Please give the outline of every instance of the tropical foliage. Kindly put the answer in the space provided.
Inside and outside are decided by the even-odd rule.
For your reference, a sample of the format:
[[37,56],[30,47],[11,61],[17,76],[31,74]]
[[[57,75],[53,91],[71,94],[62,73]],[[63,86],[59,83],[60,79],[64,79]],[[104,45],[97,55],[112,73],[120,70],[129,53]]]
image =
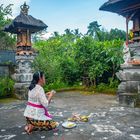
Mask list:
[[3,4],[0,4],[0,50],[9,50],[13,49],[12,50],[16,48],[14,48],[15,44],[14,46],[15,42],[15,36],[8,33],[6,33],[2,31],[4,28],[4,26],[11,22],[11,19],[9,17],[11,16],[12,12],[11,6],[12,6],[11,4],[5,7],[4,8]]
[[[10,23],[11,21],[12,20],[8,17],[10,17],[12,13],[11,6],[13,5],[9,5],[5,7],[4,8],[3,4],[0,4],[0,50],[13,50],[14,48],[15,41],[15,37],[7,33],[3,32],[4,26]],[[13,94],[14,90],[14,82],[11,78],[7,77],[0,77],[0,98],[2,97],[11,96]]]
[[3,97],[5,97],[12,96],[14,92],[14,82],[11,78],[7,77],[0,77],[1,81],[0,79],[0,98]]
[[[34,61],[33,66],[35,70],[40,70],[44,71],[46,76],[47,82],[46,89],[53,88],[61,88],[69,86],[82,85],[88,87],[99,87],[99,89],[103,89],[104,85],[111,87],[117,87],[118,82],[115,73],[119,70],[121,62],[123,64],[122,53],[122,45],[125,39],[125,32],[116,28],[109,31],[105,30],[97,21],[92,21],[87,27],[87,33],[83,34],[77,29],[72,30],[70,29],[65,29],[64,34],[60,34],[56,31],[53,36],[47,40],[41,40],[38,38],[39,32],[32,37],[34,42],[33,47],[39,51],[38,55]],[[15,38],[11,35],[2,31],[4,26],[11,21],[8,17],[11,15],[11,4],[6,7],[0,4],[0,48],[11,48],[11,46],[14,46]]]
[[[115,74],[119,70],[121,62],[123,64],[122,53],[122,45],[124,41],[125,36],[125,32],[121,30],[115,29],[111,29],[110,32],[104,31],[98,23],[99,22],[95,21],[89,24],[87,33],[84,35],[81,34],[78,29],[74,30],[66,29],[64,34],[60,35],[58,32],[54,32],[54,36],[44,41],[39,40],[34,43],[34,47],[39,51],[39,55],[36,58],[33,65],[36,70],[41,70],[45,72],[47,81],[47,84],[52,86],[55,85],[56,88],[70,86],[77,85],[81,84],[88,87],[92,86],[96,86],[102,83],[110,83],[113,85],[112,82],[117,80]],[[111,82],[110,81],[111,78]]]

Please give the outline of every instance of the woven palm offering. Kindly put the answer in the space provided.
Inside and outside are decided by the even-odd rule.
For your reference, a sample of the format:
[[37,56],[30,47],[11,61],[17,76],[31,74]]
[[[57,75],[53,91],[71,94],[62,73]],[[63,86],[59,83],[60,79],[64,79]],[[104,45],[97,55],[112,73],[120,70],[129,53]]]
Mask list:
[[140,60],[138,60],[134,59],[134,60],[129,61],[130,64],[135,65],[140,65]]
[[82,115],[73,113],[72,117],[68,118],[68,121],[77,122],[75,121],[88,122],[90,117],[92,116],[90,115],[86,116],[88,115]]

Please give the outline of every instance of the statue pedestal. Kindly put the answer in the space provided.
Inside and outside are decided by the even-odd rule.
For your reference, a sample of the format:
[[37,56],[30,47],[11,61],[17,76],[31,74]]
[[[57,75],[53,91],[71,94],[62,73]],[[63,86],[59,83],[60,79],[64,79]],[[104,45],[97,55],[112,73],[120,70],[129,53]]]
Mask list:
[[17,98],[22,99],[27,99],[28,93],[28,88],[30,84],[32,79],[33,73],[31,66],[31,62],[32,64],[34,57],[35,59],[36,54],[32,55],[17,55],[16,58],[16,73],[14,74],[14,78],[16,82],[14,86],[15,90],[15,94]]
[[120,71],[116,73],[117,76],[121,82],[119,86],[118,87],[118,92],[117,90],[119,101],[119,103],[124,106],[127,106],[134,107],[138,105],[140,101],[140,65],[135,66],[133,65],[127,64],[129,65],[122,65],[121,67],[122,71],[121,69]]
[[29,15],[28,16],[28,12],[29,6],[24,3],[24,4],[20,6],[21,10],[19,15],[13,20],[11,24],[5,26],[3,30],[11,33],[17,34],[17,47],[15,59],[16,59],[16,64],[15,75],[14,73],[13,78],[15,81],[15,93],[19,99],[24,99],[27,97],[25,96],[28,89],[27,88],[29,85],[32,79],[33,72],[32,71],[31,65],[33,61],[35,56],[37,55],[36,51],[32,48],[31,40],[31,36],[32,34],[47,28],[48,26],[42,21],[35,18]]
[[30,84],[31,83],[15,83],[14,87],[15,89],[15,94],[17,98],[22,100],[23,99],[27,100],[28,96],[28,88]]

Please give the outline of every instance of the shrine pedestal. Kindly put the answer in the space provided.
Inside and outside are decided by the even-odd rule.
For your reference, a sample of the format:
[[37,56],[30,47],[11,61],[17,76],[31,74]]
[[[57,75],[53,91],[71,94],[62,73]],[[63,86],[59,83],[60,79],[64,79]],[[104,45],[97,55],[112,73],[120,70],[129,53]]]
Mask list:
[[14,87],[15,89],[15,95],[18,99],[23,100],[21,99],[27,100],[28,96],[28,91],[29,83],[15,83]]
[[135,66],[130,64],[128,65],[121,65],[121,67],[122,71],[121,69],[120,71],[116,73],[117,76],[121,82],[119,86],[118,87],[118,92],[117,90],[119,101],[119,103],[124,106],[128,106],[133,107],[137,106],[140,102],[140,65]]
[[14,76],[16,82],[14,86],[15,90],[15,95],[18,97],[16,98],[23,99],[27,99],[28,92],[28,88],[30,84],[32,79],[33,73],[31,66],[31,62],[32,64],[34,57],[37,55],[33,54],[35,55],[17,55],[16,58],[16,66],[17,64],[16,70]]
[[32,62],[33,62],[34,58],[37,54],[33,48],[32,47],[31,40],[31,36],[32,34],[40,31],[47,28],[48,26],[40,20],[37,19],[28,14],[29,7],[25,2],[24,4],[20,6],[21,10],[19,15],[13,20],[11,24],[5,26],[4,29],[5,32],[9,32],[13,34],[17,34],[17,43],[16,48],[17,46],[16,55],[16,66],[15,73],[13,77],[15,80],[15,95],[20,99],[26,99],[27,97],[28,88],[30,84],[32,79],[33,73],[31,66]]

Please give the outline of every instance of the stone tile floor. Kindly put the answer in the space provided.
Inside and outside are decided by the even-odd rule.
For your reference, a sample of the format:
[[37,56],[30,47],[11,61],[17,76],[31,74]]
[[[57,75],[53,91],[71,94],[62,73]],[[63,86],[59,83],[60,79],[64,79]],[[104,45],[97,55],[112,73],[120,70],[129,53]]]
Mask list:
[[[54,119],[60,123],[58,130],[52,131],[34,131],[31,135],[27,135],[24,131],[25,119],[23,116],[23,112],[25,107],[26,101],[18,101],[6,104],[0,104],[0,140],[38,140],[42,139],[47,140],[140,140],[140,108],[130,108],[119,106],[116,100],[116,96],[100,94],[90,95],[84,95],[77,92],[60,92],[62,93],[57,93],[49,107],[50,113],[54,115]],[[92,112],[92,116],[88,122],[77,122],[77,127],[71,129],[67,129],[63,128],[61,124],[65,121],[73,114],[71,113],[79,113],[83,115],[88,115]]]

